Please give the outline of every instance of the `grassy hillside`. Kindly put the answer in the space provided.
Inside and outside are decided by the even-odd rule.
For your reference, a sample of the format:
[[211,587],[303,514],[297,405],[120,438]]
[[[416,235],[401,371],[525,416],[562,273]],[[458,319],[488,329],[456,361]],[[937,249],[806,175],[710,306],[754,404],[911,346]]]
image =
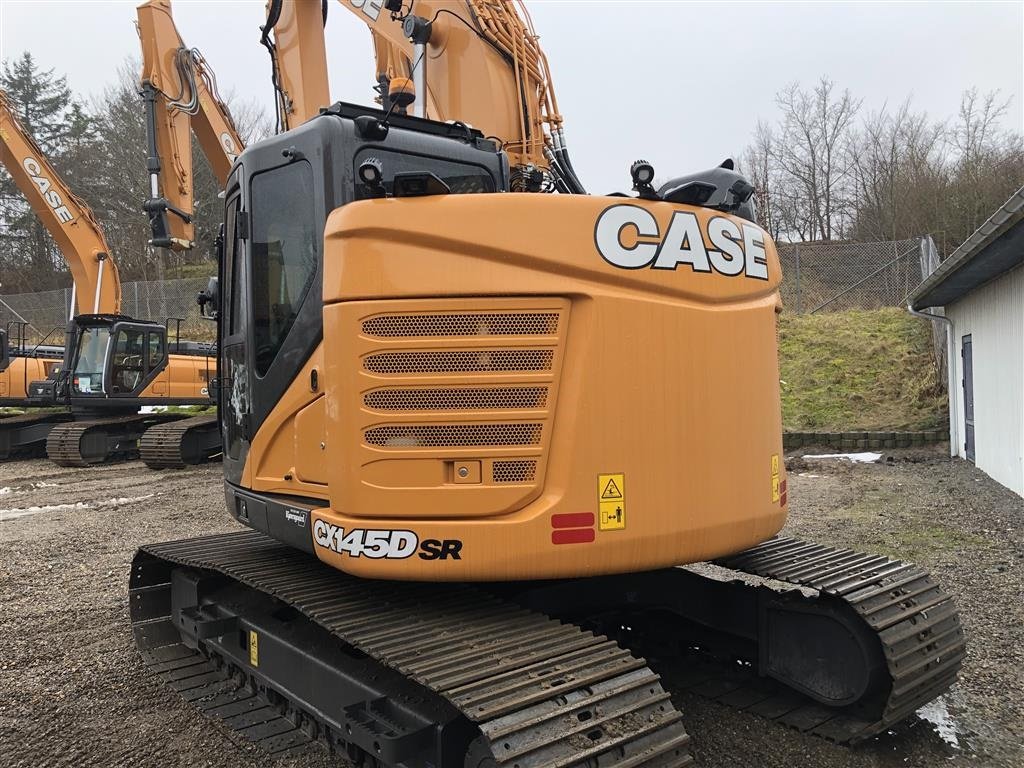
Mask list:
[[783,425],[786,430],[811,431],[928,429],[942,427],[947,421],[947,402],[944,390],[938,382],[932,355],[930,323],[897,308],[879,310],[801,315],[782,314],[780,325],[780,357]]

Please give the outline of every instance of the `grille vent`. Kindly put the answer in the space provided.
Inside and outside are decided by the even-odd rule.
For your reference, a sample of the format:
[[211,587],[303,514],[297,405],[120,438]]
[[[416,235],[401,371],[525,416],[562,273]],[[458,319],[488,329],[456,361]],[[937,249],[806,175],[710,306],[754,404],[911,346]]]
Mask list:
[[537,460],[506,460],[504,461],[494,461],[492,467],[492,479],[494,483],[522,483],[535,481],[536,477]]
[[549,371],[552,367],[554,351],[550,349],[487,349],[479,350],[428,352],[386,352],[369,355],[364,360],[364,368],[368,371],[380,374],[443,373],[530,371]]
[[364,405],[369,408],[382,411],[448,411],[467,410],[538,409],[547,407],[548,387],[503,387],[499,388],[441,388],[419,389],[384,389],[372,391],[364,394]]
[[401,315],[379,315],[363,320],[362,331],[364,335],[381,338],[408,337],[462,337],[485,336],[554,336],[558,330],[559,317],[557,313],[461,313]]
[[371,428],[365,431],[364,438],[368,445],[393,448],[491,446],[510,446],[539,445],[541,441],[542,423],[510,423],[506,424],[461,424],[408,426],[390,425]]

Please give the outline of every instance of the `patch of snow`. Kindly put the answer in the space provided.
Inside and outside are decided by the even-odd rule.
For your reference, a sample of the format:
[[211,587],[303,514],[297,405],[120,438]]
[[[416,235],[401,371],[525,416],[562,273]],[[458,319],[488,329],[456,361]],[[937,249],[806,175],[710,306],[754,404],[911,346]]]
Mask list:
[[162,413],[168,409],[168,406],[158,406],[143,406],[139,408],[139,413],[144,414]]
[[949,712],[944,697],[941,696],[916,711],[918,716],[932,724],[942,740],[951,746],[959,749],[960,745],[957,735],[957,724]]
[[11,520],[26,516],[47,512],[79,510],[91,508],[89,504],[81,502],[69,504],[62,504],[42,506],[33,506],[24,508],[4,509],[0,509],[0,521]]
[[57,512],[119,506],[142,501],[155,497],[155,492],[145,495],[134,497],[120,497],[92,503],[82,502],[41,506],[34,506],[22,508],[0,509],[0,521],[12,520],[27,516],[48,512]]
[[813,478],[818,478],[822,477],[820,475],[803,472],[802,472],[798,474],[800,477]]
[[870,452],[855,453],[826,454],[818,455],[804,455],[802,459],[833,459],[848,460],[854,463],[873,463],[881,460],[882,454]]
[[3,495],[8,494],[12,492],[12,488],[10,487],[0,487],[0,495]]
[[155,494],[151,493],[142,496],[132,497],[127,497],[115,498],[100,502],[97,503],[97,506],[116,506],[140,501],[152,498]]

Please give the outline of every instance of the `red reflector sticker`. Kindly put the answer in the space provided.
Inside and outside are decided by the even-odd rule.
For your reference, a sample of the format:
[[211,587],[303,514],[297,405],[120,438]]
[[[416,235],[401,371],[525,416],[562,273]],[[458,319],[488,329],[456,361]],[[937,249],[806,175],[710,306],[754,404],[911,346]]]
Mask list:
[[552,544],[562,544],[589,543],[594,541],[596,535],[593,528],[581,528],[579,529],[566,529],[554,530],[551,535]]
[[556,514],[552,516],[551,521],[552,527],[557,529],[568,528],[591,527],[594,525],[595,517],[593,513],[569,513],[567,514]]

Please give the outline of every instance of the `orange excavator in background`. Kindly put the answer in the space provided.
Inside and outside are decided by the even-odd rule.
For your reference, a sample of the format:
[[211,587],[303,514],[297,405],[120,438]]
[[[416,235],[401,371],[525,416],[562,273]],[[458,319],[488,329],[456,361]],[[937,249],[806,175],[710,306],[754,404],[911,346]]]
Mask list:
[[[88,205],[71,191],[15,115],[5,94],[0,91],[0,159],[53,238],[66,261],[74,283],[71,316],[64,332],[64,346],[28,346],[24,326],[19,327],[19,349],[27,353],[14,355],[0,377],[0,387],[6,383],[7,403],[29,406],[69,406],[68,410],[37,411],[0,420],[0,457],[4,458],[36,451],[45,444],[51,457],[62,464],[92,463],[132,453],[139,434],[150,425],[179,416],[137,413],[141,404],[209,403],[204,374],[215,365],[205,349],[201,355],[166,354],[166,326],[137,321],[120,314],[121,292],[116,264],[110,253],[100,225]],[[68,435],[82,436],[73,446]]]
[[[949,688],[964,656],[964,637],[952,599],[913,564],[777,536],[787,517],[776,336],[781,272],[774,243],[755,222],[751,185],[729,163],[653,187],[653,166],[640,160],[629,169],[634,195],[584,195],[544,99],[553,89],[525,14],[509,1],[349,0],[399,53],[379,108],[310,102],[284,63],[286,51],[323,49],[321,4],[274,2],[267,13],[276,80],[290,129],[245,149],[229,176],[216,310],[219,346],[218,397],[228,511],[250,530],[145,546],[134,557],[129,590],[135,637],[147,663],[188,699],[273,753],[319,738],[358,764],[460,768],[678,767],[692,764],[686,732],[669,694],[680,687],[840,743],[871,739]],[[326,82],[317,57],[301,56],[304,82]],[[320,11],[286,43],[290,20]],[[417,99],[426,99],[426,117],[405,114]]]

